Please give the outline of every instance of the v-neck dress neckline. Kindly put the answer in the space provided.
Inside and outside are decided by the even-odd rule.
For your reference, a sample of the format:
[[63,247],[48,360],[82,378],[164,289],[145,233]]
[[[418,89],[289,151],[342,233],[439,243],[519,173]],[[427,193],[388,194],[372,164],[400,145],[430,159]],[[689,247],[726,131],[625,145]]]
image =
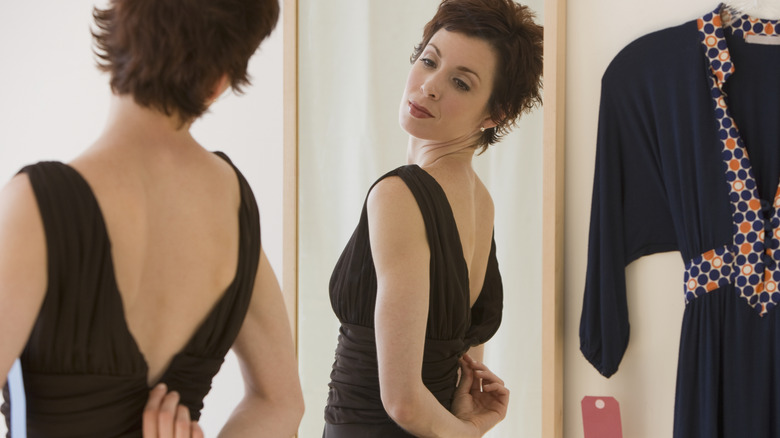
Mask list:
[[[24,168],[20,171],[28,176],[38,205],[46,239],[48,284],[44,301],[20,359],[27,402],[27,432],[29,437],[99,436],[104,437],[134,437],[140,435],[142,414],[149,392],[148,364],[129,330],[115,279],[107,230],[94,194],[84,178],[73,168],[60,162],[41,162]],[[181,350],[174,355],[159,380],[180,394],[182,404],[188,407],[192,418],[198,419],[213,378],[219,370],[243,323],[252,295],[260,254],[259,212],[251,189],[242,174],[233,166],[239,181],[241,201],[237,216],[239,223],[239,255],[235,278]],[[216,152],[219,156],[232,165],[226,155]]]
[[[410,167],[419,169],[420,173],[429,179],[433,187],[437,188],[441,198],[445,200],[442,204],[447,204],[441,208],[445,210],[450,221],[450,225],[454,231],[453,232],[457,238],[456,241],[456,251],[461,254],[462,267],[465,277],[465,281],[468,286],[467,290],[469,293],[467,298],[471,303],[470,290],[471,273],[465,258],[465,254],[462,245],[462,241],[455,217],[454,212],[444,189],[438,181],[427,170],[416,164],[412,164]],[[473,306],[469,305],[469,309]]]
[[[173,354],[165,367],[156,379],[150,382],[149,369],[149,364],[128,324],[123,298],[116,277],[116,266],[113,255],[113,247],[101,205],[94,192],[88,180],[75,168],[67,163],[62,164],[68,167],[87,189],[85,193],[95,205],[96,223],[99,227],[94,231],[103,235],[108,249],[106,275],[108,276],[111,286],[111,292],[116,294],[115,298],[121,314],[116,317],[130,342],[143,364],[143,370],[147,375],[146,379],[150,389],[163,380],[166,374],[178,357],[183,355],[185,351],[190,350],[198,337],[203,336],[201,332],[207,329],[206,323],[214,318],[214,314],[219,311],[220,307],[226,305],[230,293],[236,291],[235,287],[239,279],[241,261],[237,258],[235,273],[228,287],[220,293],[220,296],[206,314],[203,319],[196,327],[180,350]],[[243,221],[239,221],[239,236],[247,232],[246,228],[248,224]],[[245,187],[239,183],[240,191],[244,191]],[[243,204],[244,195],[242,192],[241,196]],[[243,208],[242,204],[239,209]]]
[[732,244],[710,250],[686,263],[685,282],[686,302],[733,282],[740,296],[763,317],[768,312],[780,302],[780,245],[780,186],[777,187],[772,205],[768,205],[761,199],[749,155],[728,105],[728,95],[724,89],[727,81],[736,70],[726,39],[725,27],[730,28],[735,37],[743,38],[748,35],[780,37],[779,21],[756,19],[746,16],[732,16],[727,7],[720,5],[716,10],[697,20],[697,27],[709,66],[709,76],[713,108],[718,126],[718,137],[721,142],[725,177],[730,191],[729,196],[733,226],[733,239]]

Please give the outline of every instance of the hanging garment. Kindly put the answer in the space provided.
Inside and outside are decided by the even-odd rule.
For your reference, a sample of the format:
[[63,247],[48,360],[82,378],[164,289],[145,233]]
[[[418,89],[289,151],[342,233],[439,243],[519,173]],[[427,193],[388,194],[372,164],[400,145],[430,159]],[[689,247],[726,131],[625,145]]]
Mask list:
[[[484,343],[494,335],[501,323],[503,291],[493,240],[481,293],[471,309],[468,273],[455,220],[445,193],[433,177],[416,164],[395,169],[378,180],[391,176],[399,176],[412,192],[422,213],[431,254],[430,269],[430,293],[422,372],[423,383],[446,409],[450,409],[458,377],[458,360],[470,347]],[[367,208],[364,204],[359,223],[335,267],[330,282],[330,296],[332,307],[341,324],[325,414],[326,424],[323,436],[327,438],[348,437],[406,437],[411,436],[394,423],[383,407],[380,394],[374,324],[377,283],[369,239]]]
[[[74,168],[60,162],[44,162],[21,169],[29,177],[40,211],[47,243],[48,285],[43,304],[21,357],[27,404],[27,436],[31,438],[44,437],[141,437],[142,413],[149,396],[147,364],[126,324],[122,301],[116,284],[107,229],[99,206],[89,185]],[[213,377],[217,373],[243,322],[251,297],[260,254],[259,214],[251,188],[236,168],[241,192],[241,206],[238,215],[240,238],[238,264],[235,278],[181,351],[175,355],[160,380],[180,394],[182,404],[189,407],[191,417],[197,421]],[[3,411],[8,426],[10,407],[6,396]],[[231,162],[224,154],[218,153],[224,160]]]
[[780,317],[778,313],[780,270],[780,191],[780,47],[779,22],[732,15],[723,5],[699,19],[641,37],[620,51],[603,76],[589,242],[587,276],[580,328],[581,352],[605,377],[616,373],[629,339],[624,267],[635,259],[656,252],[679,251],[686,266],[680,305],[685,305],[680,341],[674,424],[674,437],[780,437]]

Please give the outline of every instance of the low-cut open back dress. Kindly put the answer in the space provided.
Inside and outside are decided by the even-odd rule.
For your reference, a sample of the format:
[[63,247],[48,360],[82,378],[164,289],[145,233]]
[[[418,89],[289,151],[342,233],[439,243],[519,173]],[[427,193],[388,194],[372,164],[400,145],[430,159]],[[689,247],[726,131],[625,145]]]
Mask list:
[[[456,223],[445,192],[433,177],[417,165],[406,165],[391,171],[377,181],[392,176],[399,176],[413,193],[423,217],[430,251],[430,293],[422,372],[422,381],[442,405],[449,410],[458,379],[458,360],[470,347],[484,343],[497,331],[501,321],[503,302],[503,289],[493,239],[482,290],[474,305],[470,307],[469,271],[465,261]],[[323,436],[327,438],[344,437],[411,437],[391,419],[383,407],[380,394],[374,324],[377,282],[370,246],[367,211],[365,203],[359,223],[335,267],[330,282],[330,296],[333,309],[341,323],[325,415],[326,423]]]
[[[42,217],[47,249],[48,286],[41,309],[20,359],[26,396],[27,437],[31,438],[84,437],[141,437],[142,411],[149,397],[148,366],[127,325],[122,301],[116,282],[109,238],[101,210],[89,185],[74,168],[59,162],[41,162],[20,170],[29,177]],[[240,237],[238,263],[235,278],[181,351],[175,355],[159,381],[181,394],[181,403],[189,407],[192,419],[198,419],[213,378],[238,334],[249,305],[260,254],[259,214],[252,192],[246,180],[234,166],[240,186],[241,204],[238,214]],[[10,430],[10,404],[7,384],[3,412]],[[217,154],[232,165],[224,154]]]

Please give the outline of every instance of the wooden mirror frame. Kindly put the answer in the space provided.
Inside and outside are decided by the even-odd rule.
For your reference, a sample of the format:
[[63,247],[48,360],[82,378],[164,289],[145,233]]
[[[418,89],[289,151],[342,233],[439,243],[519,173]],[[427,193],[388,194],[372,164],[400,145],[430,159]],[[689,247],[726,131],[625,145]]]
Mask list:
[[[544,53],[543,164],[542,324],[542,436],[546,438],[561,438],[563,434],[563,279],[564,157],[566,0],[544,0]],[[297,349],[298,272],[298,0],[283,0],[282,5],[284,83],[283,88],[283,109],[284,115],[283,138],[284,145],[283,194],[283,267],[281,283]]]
[[564,315],[563,311],[564,189],[565,75],[566,11],[566,0],[544,0],[544,60],[543,159],[543,208],[542,283],[542,436],[546,438],[563,438],[563,353]]

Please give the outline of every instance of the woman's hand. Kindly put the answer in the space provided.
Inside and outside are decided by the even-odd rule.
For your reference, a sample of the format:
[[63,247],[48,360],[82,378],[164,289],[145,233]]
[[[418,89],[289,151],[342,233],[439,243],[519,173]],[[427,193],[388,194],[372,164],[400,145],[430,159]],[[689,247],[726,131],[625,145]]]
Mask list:
[[196,421],[191,421],[189,410],[186,406],[179,404],[180,397],[178,393],[174,391],[168,392],[166,385],[161,383],[152,390],[143,414],[143,438],[204,438],[204,433]]
[[466,353],[460,360],[461,374],[460,380],[453,399],[452,411],[455,416],[464,421],[472,423],[476,428],[481,436],[503,419],[506,414],[509,397],[509,390],[504,386],[504,382],[494,374],[483,364],[475,361]]

